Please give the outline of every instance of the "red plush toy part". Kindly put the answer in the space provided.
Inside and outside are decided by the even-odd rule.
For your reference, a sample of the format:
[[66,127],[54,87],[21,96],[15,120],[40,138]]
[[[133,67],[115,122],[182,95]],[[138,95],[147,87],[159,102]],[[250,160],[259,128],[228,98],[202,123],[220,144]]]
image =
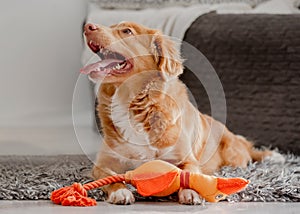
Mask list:
[[193,189],[199,193],[203,198],[210,202],[217,202],[225,198],[227,195],[232,194],[246,187],[249,182],[242,178],[217,178],[217,177],[183,171],[175,166],[166,162],[158,160],[156,160],[144,164],[132,171],[129,171],[124,174],[111,176],[92,182],[83,185],[76,183],[69,187],[64,187],[60,189],[53,191],[50,198],[54,203],[66,206],[96,206],[96,200],[87,197],[87,191],[96,188],[109,184],[119,182],[125,182],[131,184],[137,188],[138,193],[144,196],[166,196],[178,191],[181,187]]

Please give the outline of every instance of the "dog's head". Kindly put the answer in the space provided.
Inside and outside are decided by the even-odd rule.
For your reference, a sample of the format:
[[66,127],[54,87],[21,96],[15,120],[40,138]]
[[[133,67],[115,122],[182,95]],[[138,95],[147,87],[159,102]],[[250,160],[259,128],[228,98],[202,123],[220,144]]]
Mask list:
[[122,82],[131,76],[140,72],[151,71],[158,70],[162,77],[167,78],[177,76],[182,73],[183,69],[182,60],[178,51],[175,46],[174,42],[165,36],[162,35],[158,30],[147,28],[132,22],[121,22],[121,23],[107,27],[89,23],[85,25],[84,32],[86,39],[88,45],[93,52],[97,54],[100,58],[98,62],[88,65],[81,69],[81,73],[88,74],[90,79],[95,82],[100,81],[112,83],[118,83]]

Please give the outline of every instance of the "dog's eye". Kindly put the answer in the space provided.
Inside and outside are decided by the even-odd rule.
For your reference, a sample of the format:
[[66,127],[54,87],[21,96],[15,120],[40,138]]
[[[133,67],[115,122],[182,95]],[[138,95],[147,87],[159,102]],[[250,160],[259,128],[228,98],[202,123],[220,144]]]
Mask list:
[[125,34],[132,35],[133,34],[131,30],[128,28],[124,29],[121,31]]

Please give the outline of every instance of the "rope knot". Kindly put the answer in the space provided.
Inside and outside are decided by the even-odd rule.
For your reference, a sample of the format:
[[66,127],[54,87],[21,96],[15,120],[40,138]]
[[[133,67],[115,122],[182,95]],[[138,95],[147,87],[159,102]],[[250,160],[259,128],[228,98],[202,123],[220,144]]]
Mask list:
[[95,206],[96,204],[96,200],[87,197],[87,192],[83,186],[79,183],[74,183],[72,186],[64,187],[57,190],[53,191],[50,198],[54,203],[63,205],[64,206]]
[[87,192],[84,188],[80,183],[73,183],[73,185],[72,185],[74,189],[74,191],[79,193],[81,195],[86,197],[87,196]]

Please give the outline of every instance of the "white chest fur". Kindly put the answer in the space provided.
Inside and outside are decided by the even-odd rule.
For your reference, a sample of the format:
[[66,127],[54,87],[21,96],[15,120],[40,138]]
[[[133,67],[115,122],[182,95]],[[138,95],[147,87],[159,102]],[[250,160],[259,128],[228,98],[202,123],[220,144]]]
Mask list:
[[123,138],[123,140],[124,140],[131,144],[136,145],[150,145],[149,138],[148,134],[145,132],[143,124],[138,122],[134,120],[133,116],[130,112],[129,109],[130,99],[123,98],[123,100],[118,94],[118,90],[114,95],[112,99],[111,110],[111,118],[114,125],[117,129],[119,133]]
[[[139,101],[143,96],[144,98],[143,92],[149,90],[142,90],[146,88],[138,85],[141,81],[135,81],[140,79],[136,78],[131,79],[129,83],[124,83],[117,89],[112,97],[110,108],[110,117],[114,125],[125,143],[118,144],[117,148],[115,148],[119,154],[122,153],[124,158],[147,161],[155,159],[176,160],[176,162],[179,156],[176,149],[177,145],[174,145],[164,149],[158,149],[152,141],[148,133],[144,128],[144,123],[140,119],[135,121],[135,116],[132,109],[130,111],[130,106],[134,105],[134,106],[142,109],[147,111],[148,102]],[[139,106],[138,102],[143,103],[147,103],[146,105],[142,104]],[[137,86],[133,88],[132,85]]]

